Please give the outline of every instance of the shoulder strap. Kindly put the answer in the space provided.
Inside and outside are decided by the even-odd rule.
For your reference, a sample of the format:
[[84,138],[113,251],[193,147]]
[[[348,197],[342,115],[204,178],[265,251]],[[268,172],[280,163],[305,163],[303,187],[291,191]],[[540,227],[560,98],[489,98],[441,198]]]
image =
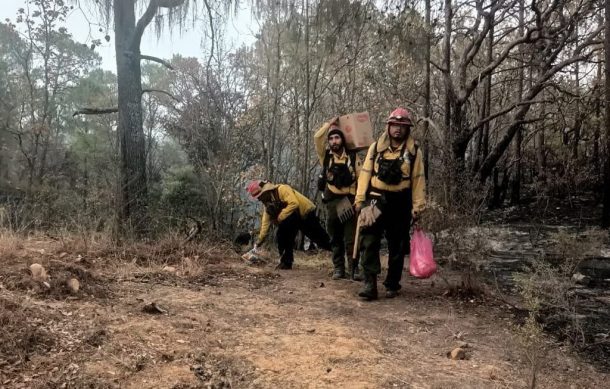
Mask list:
[[378,154],[377,148],[378,144],[377,140],[373,145],[374,145],[374,150],[372,155],[370,159],[373,161],[373,165],[371,167],[371,175],[372,177],[377,175],[377,173],[375,169],[375,162],[377,158]]
[[419,147],[417,143],[415,143],[414,146],[414,152],[412,155],[409,151],[408,153],[408,156],[410,164],[410,170],[409,177],[412,178],[412,174],[414,166],[417,156],[417,154]]
[[379,142],[375,142],[374,145],[374,151],[371,157],[372,160],[375,160],[378,154],[377,147],[377,143]]
[[323,163],[323,173],[325,177],[327,170],[329,166],[331,155],[331,151],[328,149],[326,149],[324,158]]
[[348,159],[349,157],[349,164],[352,168],[353,171],[356,172],[356,165],[357,155],[357,151],[353,150],[348,150],[347,153]]

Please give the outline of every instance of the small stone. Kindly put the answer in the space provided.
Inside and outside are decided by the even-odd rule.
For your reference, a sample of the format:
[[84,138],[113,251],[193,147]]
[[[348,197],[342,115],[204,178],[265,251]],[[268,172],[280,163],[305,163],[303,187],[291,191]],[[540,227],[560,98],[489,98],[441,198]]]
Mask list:
[[78,279],[74,278],[70,278],[66,283],[71,293],[75,294],[78,293],[78,292],[80,288],[80,283]]
[[175,267],[171,266],[164,266],[162,270],[163,271],[169,273],[176,273],[177,269]]
[[447,353],[447,357],[453,360],[462,360],[466,358],[466,354],[464,349],[458,347],[458,348],[453,349],[452,351]]
[[293,291],[288,291],[288,294],[293,294]]
[[31,273],[33,280],[41,282],[48,281],[49,277],[44,267],[37,263],[33,263],[35,264],[30,265],[29,269]]
[[317,330],[314,328],[310,329],[305,330],[309,333],[313,333]]
[[325,286],[325,285],[322,281],[319,286],[319,288],[324,288]]
[[59,257],[60,259],[65,257],[67,254],[66,252],[63,252],[59,254]]
[[327,373],[330,373],[332,370],[332,368],[328,367],[326,370]]

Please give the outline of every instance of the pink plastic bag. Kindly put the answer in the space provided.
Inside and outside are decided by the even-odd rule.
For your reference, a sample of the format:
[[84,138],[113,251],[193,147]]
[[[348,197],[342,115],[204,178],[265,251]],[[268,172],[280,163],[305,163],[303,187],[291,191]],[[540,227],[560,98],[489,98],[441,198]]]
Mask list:
[[418,278],[428,278],[436,272],[437,268],[436,262],[434,260],[432,242],[421,229],[416,228],[411,239],[410,252],[410,263],[409,270],[411,275]]

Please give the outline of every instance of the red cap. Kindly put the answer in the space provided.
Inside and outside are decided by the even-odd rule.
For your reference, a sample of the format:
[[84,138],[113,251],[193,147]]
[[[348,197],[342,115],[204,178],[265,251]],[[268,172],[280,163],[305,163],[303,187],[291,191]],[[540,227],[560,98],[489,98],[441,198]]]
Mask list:
[[262,185],[260,185],[264,182],[260,180],[254,180],[249,182],[246,189],[252,198],[258,198],[262,192]]

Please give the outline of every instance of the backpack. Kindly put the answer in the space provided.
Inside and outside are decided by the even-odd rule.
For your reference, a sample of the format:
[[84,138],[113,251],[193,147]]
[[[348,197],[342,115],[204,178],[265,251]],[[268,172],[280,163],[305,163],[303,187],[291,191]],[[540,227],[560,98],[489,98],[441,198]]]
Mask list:
[[[379,170],[375,171],[373,166],[372,176],[377,176],[382,181],[390,185],[396,185],[406,178],[402,174],[401,165],[405,160],[405,156],[409,158],[410,170],[408,180],[412,179],[413,166],[417,157],[417,153],[419,146],[415,142],[414,149],[414,154],[410,153],[405,142],[401,151],[401,156],[394,160],[386,160],[379,156]],[[374,146],[374,155],[370,158],[374,161],[378,158],[377,141]]]
[[[329,166],[331,162],[332,152],[327,149],[323,162],[323,170],[319,177],[318,184],[318,188],[320,191],[324,191],[327,183],[335,186],[338,188],[349,187],[355,182],[356,162],[357,158],[356,151],[350,150],[346,150],[348,160],[348,164],[333,164],[333,166]],[[333,172],[333,180],[329,181],[327,178],[329,169]],[[352,172],[348,171],[350,166],[352,168]]]
[[283,209],[287,206],[286,202],[280,200],[279,195],[277,188],[276,187],[271,195],[271,200],[263,203],[265,210],[272,220],[276,220]]

